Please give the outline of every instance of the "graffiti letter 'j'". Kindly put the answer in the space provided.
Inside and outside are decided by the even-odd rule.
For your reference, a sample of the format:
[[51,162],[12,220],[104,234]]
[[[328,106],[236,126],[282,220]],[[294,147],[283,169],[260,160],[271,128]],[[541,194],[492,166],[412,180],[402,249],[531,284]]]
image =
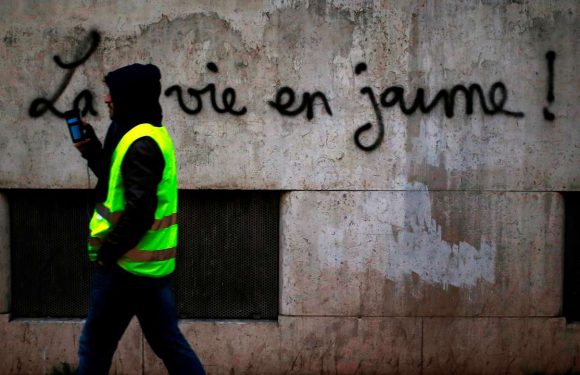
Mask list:
[[[354,134],[354,143],[361,149],[367,151],[372,151],[379,147],[384,137],[385,129],[382,114],[378,102],[371,87],[365,86],[359,92],[364,95],[368,95],[377,120],[378,130],[377,136],[374,142],[369,145],[363,145],[360,140],[361,134],[371,129],[373,125],[369,122],[359,127]],[[359,63],[355,69],[355,73],[358,75],[367,70],[367,66],[365,63]]]

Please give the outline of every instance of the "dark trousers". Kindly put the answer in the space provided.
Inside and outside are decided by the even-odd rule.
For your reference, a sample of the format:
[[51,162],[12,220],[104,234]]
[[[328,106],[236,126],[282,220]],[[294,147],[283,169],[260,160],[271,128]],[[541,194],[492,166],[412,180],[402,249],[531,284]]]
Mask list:
[[161,358],[170,374],[205,374],[202,364],[178,328],[176,306],[171,287],[171,277],[151,278],[135,276],[116,266],[111,268],[97,267],[93,281],[90,298],[89,313],[80,338],[78,375],[93,374],[108,374],[116,348],[120,339],[133,316],[137,316],[145,337],[156,355]]

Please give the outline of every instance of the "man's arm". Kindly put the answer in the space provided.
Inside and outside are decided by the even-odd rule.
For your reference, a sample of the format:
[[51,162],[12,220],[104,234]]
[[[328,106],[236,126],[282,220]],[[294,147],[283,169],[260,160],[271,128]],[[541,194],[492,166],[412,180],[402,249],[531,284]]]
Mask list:
[[106,265],[111,265],[126,252],[135,247],[152,225],[155,219],[154,217],[157,206],[157,188],[162,176],[165,164],[161,151],[153,139],[149,137],[143,137],[134,142],[128,150],[124,158],[121,169],[124,184],[126,205],[124,212],[119,221],[112,229],[104,240],[102,247],[98,250],[98,260]]
[[85,131],[88,135],[88,139],[73,144],[80,151],[83,158],[87,160],[89,167],[98,178],[101,178],[104,174],[104,168],[106,168],[105,161],[103,157],[103,153],[102,144],[95,134],[94,130],[90,124],[83,123]]

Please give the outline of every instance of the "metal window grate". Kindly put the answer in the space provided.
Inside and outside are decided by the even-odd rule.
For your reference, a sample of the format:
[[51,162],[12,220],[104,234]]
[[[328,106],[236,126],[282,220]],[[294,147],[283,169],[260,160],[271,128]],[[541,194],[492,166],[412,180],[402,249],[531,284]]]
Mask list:
[[565,230],[564,271],[564,283],[563,314],[566,318],[568,322],[576,322],[580,321],[580,192],[563,192],[565,211]]
[[177,261],[176,294],[178,309],[181,317],[198,318],[237,318],[276,319],[278,314],[278,229],[279,193],[266,192],[182,191],[180,198],[180,210],[179,217],[180,229]]
[[59,190],[22,190],[9,192],[11,241],[12,317],[78,317],[85,316],[88,309],[88,297],[91,275],[89,262],[85,251],[88,232],[88,215],[87,211],[88,193],[81,191]]
[[[278,246],[279,193],[256,191],[180,191],[178,222],[180,226],[175,289],[179,314],[181,318],[236,319],[276,319],[278,314]],[[85,251],[90,209],[88,204],[90,197],[86,190],[13,190],[8,193],[11,219],[12,317],[85,317],[88,309],[89,288],[92,272]]]

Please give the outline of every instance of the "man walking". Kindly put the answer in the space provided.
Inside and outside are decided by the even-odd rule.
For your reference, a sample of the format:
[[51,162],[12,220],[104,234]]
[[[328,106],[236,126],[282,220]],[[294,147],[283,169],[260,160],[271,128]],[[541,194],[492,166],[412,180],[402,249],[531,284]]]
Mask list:
[[145,336],[155,353],[162,359],[170,374],[204,374],[203,366],[178,328],[176,307],[171,288],[171,275],[174,271],[177,240],[177,166],[173,144],[168,132],[162,125],[162,112],[159,100],[161,89],[159,69],[153,65],[133,64],[111,72],[104,78],[110,92],[105,98],[112,122],[102,146],[90,125],[84,125],[90,138],[75,145],[99,179],[96,188],[96,206],[90,225],[89,258],[97,264],[90,296],[89,312],[80,340],[78,374],[107,374],[118,343],[132,317],[136,315]]

